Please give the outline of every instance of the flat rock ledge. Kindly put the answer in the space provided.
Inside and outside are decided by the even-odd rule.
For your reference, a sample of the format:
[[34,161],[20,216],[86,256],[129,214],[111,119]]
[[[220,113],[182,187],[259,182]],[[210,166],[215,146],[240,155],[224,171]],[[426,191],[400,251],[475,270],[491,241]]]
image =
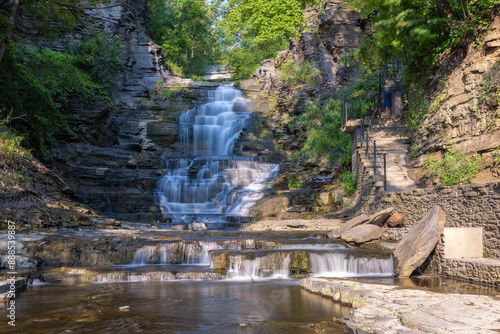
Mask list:
[[346,220],[338,219],[315,219],[313,220],[264,220],[249,224],[243,230],[248,231],[312,231],[329,232],[340,227],[344,222]]
[[310,292],[331,298],[336,301],[352,305],[351,314],[340,319],[353,333],[399,334],[408,333],[483,333],[498,333],[500,329],[500,299],[487,296],[452,294],[442,294],[420,290],[402,289],[396,286],[377,284],[367,284],[349,280],[317,278],[306,278],[301,281],[301,287]]

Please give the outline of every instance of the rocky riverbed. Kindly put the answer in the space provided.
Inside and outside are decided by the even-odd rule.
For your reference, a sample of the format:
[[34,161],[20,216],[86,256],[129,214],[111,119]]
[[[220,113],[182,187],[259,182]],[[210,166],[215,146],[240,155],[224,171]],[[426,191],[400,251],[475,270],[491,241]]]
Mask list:
[[317,278],[306,278],[301,281],[301,287],[308,291],[332,298],[333,301],[349,304],[353,307],[350,314],[339,320],[349,327],[352,333],[447,333],[498,333],[500,329],[500,295],[489,296],[447,293],[439,293],[379,284],[365,283],[352,280]]

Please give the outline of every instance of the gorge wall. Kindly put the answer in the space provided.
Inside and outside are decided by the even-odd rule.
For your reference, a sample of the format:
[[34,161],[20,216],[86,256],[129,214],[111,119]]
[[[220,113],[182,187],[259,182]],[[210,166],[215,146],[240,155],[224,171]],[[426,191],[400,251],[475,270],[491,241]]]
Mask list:
[[[500,32],[500,5],[495,5],[486,19],[487,26],[480,25],[477,30],[467,36],[464,46],[456,48],[443,55],[428,83],[425,87],[426,93],[431,102],[426,118],[421,127],[413,133],[413,144],[418,154],[419,164],[423,162],[427,153],[440,152],[444,150],[447,140],[451,140],[456,149],[469,155],[480,153],[487,164],[494,165],[493,160],[496,155],[495,151],[500,145]],[[498,167],[494,174],[498,176]]]

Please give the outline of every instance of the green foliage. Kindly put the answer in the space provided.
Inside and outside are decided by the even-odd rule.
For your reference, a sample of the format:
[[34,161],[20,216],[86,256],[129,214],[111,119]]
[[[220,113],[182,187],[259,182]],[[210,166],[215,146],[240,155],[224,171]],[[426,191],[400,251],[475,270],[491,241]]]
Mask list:
[[[4,56],[0,70],[0,108],[11,111],[14,120],[9,125],[24,135],[28,144],[39,149],[42,154],[46,154],[47,145],[52,142],[53,134],[61,129],[73,134],[66,122],[71,116],[62,113],[63,107],[67,106],[74,98],[90,103],[99,98],[111,100],[110,88],[116,84],[117,73],[112,71],[121,69],[121,58],[115,49],[120,45],[115,39],[115,43],[102,41],[86,42],[81,45],[75,45],[73,49],[75,53],[66,54],[43,48],[33,48],[13,45]],[[0,113],[0,118],[5,119],[7,115],[5,111]],[[90,49],[94,52],[87,54],[84,50]]]
[[23,137],[14,135],[6,126],[6,120],[0,122],[0,161],[2,162],[0,165],[0,185],[5,186],[23,185],[31,179],[26,175],[27,167],[31,162],[32,157],[29,151],[22,147],[21,142],[23,141]]
[[491,85],[491,77],[487,74],[483,76],[483,82],[481,86],[481,100],[484,102],[489,96],[492,92]]
[[305,158],[311,158],[316,159],[322,156],[326,156],[331,159],[338,159],[344,164],[349,164],[351,157],[351,136],[341,132],[341,101],[331,99],[328,104],[321,106],[318,101],[307,101],[305,109],[303,113],[295,117],[292,121],[292,129],[299,131],[304,134],[305,140],[303,148],[300,151],[300,155]]
[[408,106],[408,109],[404,116],[409,130],[416,130],[421,128],[426,117],[428,112],[429,107],[429,103],[420,89],[415,89],[411,91],[405,97],[405,102]]
[[418,75],[423,77],[444,51],[460,44],[467,33],[475,31],[479,24],[483,24],[483,30],[486,26],[483,17],[497,0],[460,0],[454,1],[438,0],[346,0],[353,9],[360,11],[363,17],[369,17],[375,32],[363,38],[361,47],[356,50],[355,57],[362,62],[365,67],[372,69],[380,68],[386,62],[395,56],[405,60],[408,66],[405,74],[411,76]]
[[369,72],[371,71],[361,71],[360,76],[355,81],[353,85],[343,87],[339,94],[339,98],[348,97],[348,109],[352,117],[359,118],[370,113],[374,106],[374,99],[377,99],[380,80],[381,82],[381,71]]
[[218,63],[221,50],[217,36],[213,28],[215,24],[215,14],[211,7],[203,0],[149,0],[148,5],[149,18],[148,25],[150,34],[155,42],[161,45],[166,57],[166,64],[174,75],[181,76],[192,74],[203,74],[205,66]]
[[443,186],[459,185],[472,183],[476,174],[483,168],[483,163],[480,155],[478,154],[470,158],[454,149],[452,145],[448,144],[443,158],[433,157],[429,156],[424,165],[424,175],[428,177],[437,176]]
[[500,164],[500,145],[495,149],[494,154],[493,160],[495,164]]
[[[109,38],[103,33],[98,31],[94,31],[91,38],[88,38],[81,42],[73,44],[73,48],[72,53],[75,57],[73,62],[75,66],[87,72],[92,77],[93,81],[106,88],[113,88],[117,86],[118,75],[124,72],[123,59],[122,51],[123,47],[118,36]],[[100,95],[107,95],[109,92],[102,91]]]
[[289,58],[281,68],[280,78],[286,85],[293,86],[297,86],[303,84],[316,84],[316,80],[320,77],[321,73],[317,66],[306,59],[303,63],[294,62]]
[[156,99],[161,100],[163,101],[168,99],[172,96],[172,92],[168,87],[164,87],[161,79],[158,79],[157,82],[154,93]]
[[447,99],[448,101],[449,95],[447,91],[445,94],[437,97],[436,98],[431,104],[431,111],[435,113],[437,113],[439,110],[443,102],[445,102]]
[[356,189],[356,180],[355,176],[352,172],[348,171],[344,171],[340,176],[340,181],[341,179],[342,186],[345,191],[349,196],[353,194],[355,194],[354,193]]
[[301,181],[299,179],[295,174],[292,174],[287,177],[288,188],[291,189],[298,189],[302,187],[303,185]]
[[213,4],[219,18],[216,23],[216,27],[225,51],[223,57],[225,63],[231,66],[236,73],[236,79],[246,79],[253,73],[263,59],[275,58],[277,52],[287,47],[289,37],[298,37],[300,32],[305,25],[305,21],[302,12],[307,3],[317,3],[313,0],[290,0],[286,1],[278,0],[214,0]]

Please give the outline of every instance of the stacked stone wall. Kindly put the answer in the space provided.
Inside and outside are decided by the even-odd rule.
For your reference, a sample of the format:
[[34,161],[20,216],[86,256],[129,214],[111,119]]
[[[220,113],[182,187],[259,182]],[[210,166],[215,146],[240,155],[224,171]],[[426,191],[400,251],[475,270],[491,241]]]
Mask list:
[[364,197],[361,208],[359,213],[372,214],[388,207],[393,207],[395,211],[404,215],[407,228],[413,226],[433,207],[439,205],[446,212],[446,227],[482,227],[484,251],[492,258],[500,258],[500,182],[492,183],[419,189],[395,193],[387,193]]

